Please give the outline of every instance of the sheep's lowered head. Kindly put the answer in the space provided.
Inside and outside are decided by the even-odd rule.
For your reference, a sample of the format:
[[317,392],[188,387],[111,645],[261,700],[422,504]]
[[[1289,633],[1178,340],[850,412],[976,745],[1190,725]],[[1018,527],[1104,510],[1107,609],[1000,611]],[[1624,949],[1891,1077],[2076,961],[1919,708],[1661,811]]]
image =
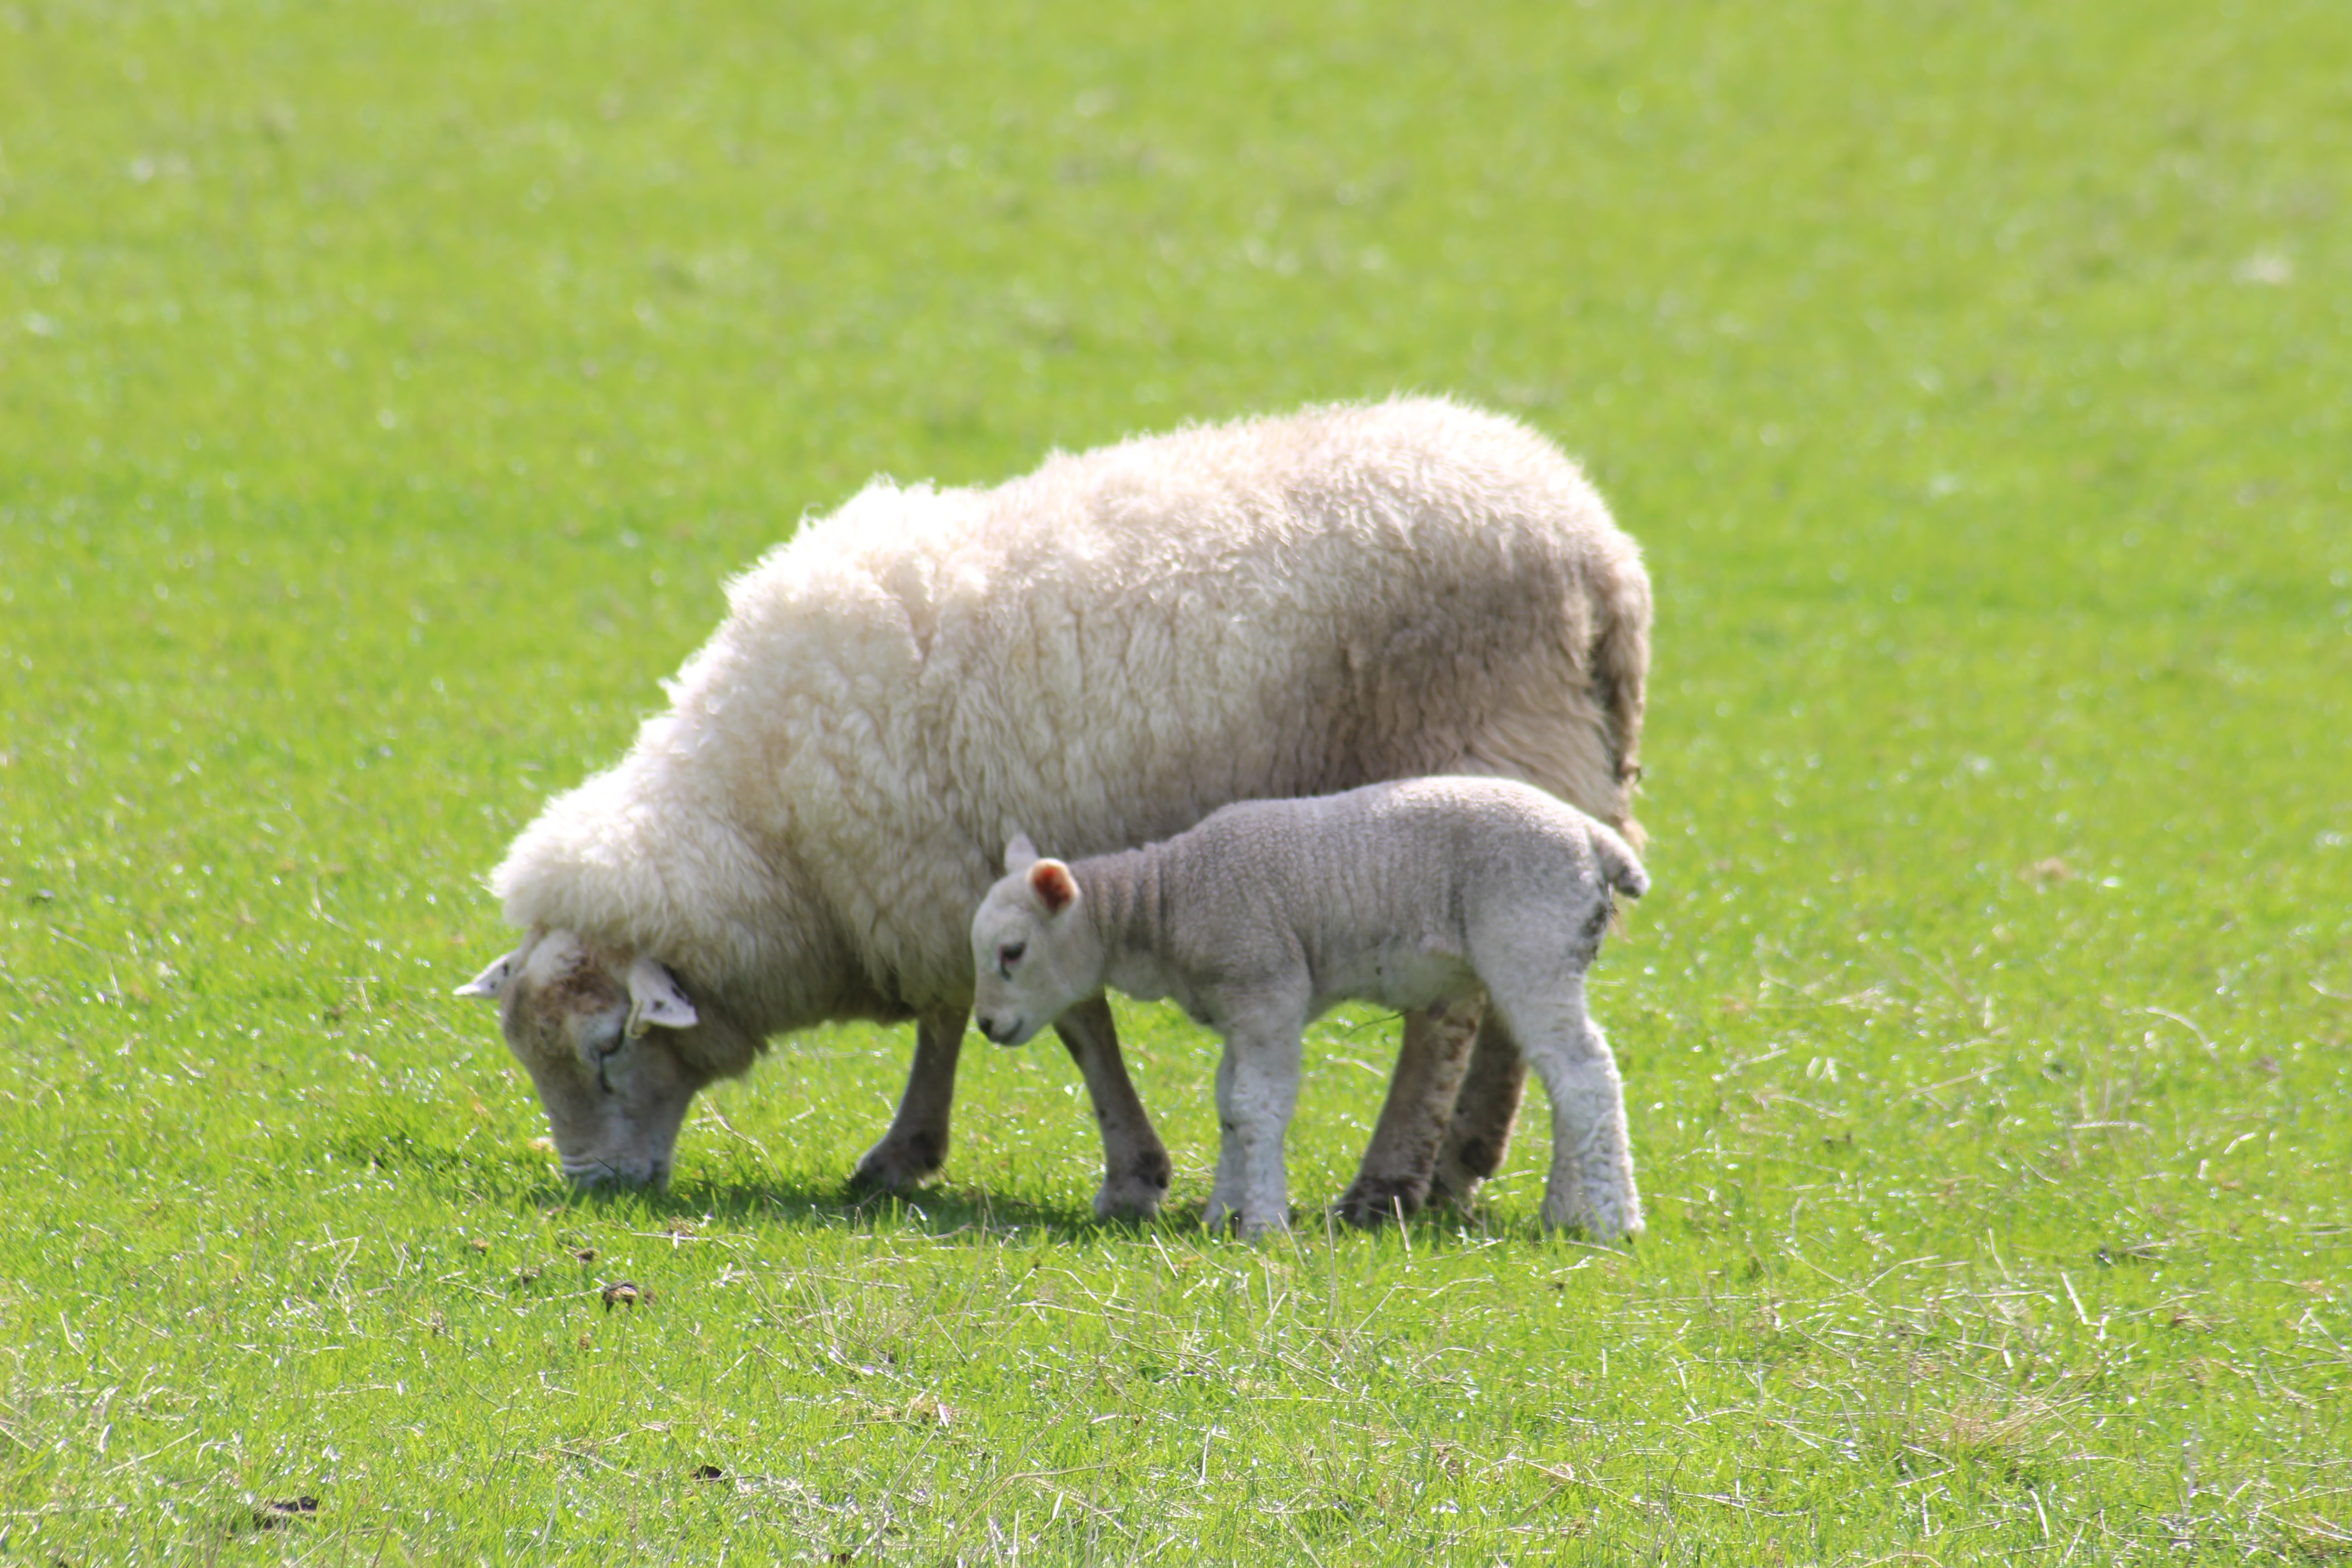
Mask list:
[[499,1002],[506,1041],[538,1089],[566,1177],[583,1186],[607,1182],[659,1185],[668,1181],[677,1131],[693,1096],[709,1082],[748,1067],[757,1048],[705,1005],[698,1007],[675,973],[650,956],[623,952],[561,930],[537,931],[456,994]]
[[1085,915],[1082,893],[1064,861],[1040,858],[1025,835],[1018,835],[1007,845],[1005,876],[990,889],[973,921],[972,938],[976,980],[974,1020],[982,1034],[1003,1046],[1023,1045],[1072,1005],[1102,988],[1104,960],[1102,944]]

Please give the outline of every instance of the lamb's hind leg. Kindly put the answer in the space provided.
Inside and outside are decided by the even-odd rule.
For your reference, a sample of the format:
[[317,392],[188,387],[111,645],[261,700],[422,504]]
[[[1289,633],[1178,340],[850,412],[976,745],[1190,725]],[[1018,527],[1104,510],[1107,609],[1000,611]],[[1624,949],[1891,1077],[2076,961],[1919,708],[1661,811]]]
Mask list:
[[891,1125],[881,1139],[860,1160],[851,1179],[855,1190],[902,1191],[911,1189],[940,1168],[948,1153],[951,1101],[959,1054],[969,1011],[957,1009],[923,1017],[918,1023],[916,1049],[907,1086]]
[[1338,1204],[1339,1215],[1353,1225],[1370,1226],[1418,1211],[1432,1194],[1432,1172],[1437,1163],[1479,1023],[1481,1004],[1467,1002],[1405,1012],[1402,1048],[1381,1114],[1357,1175]]
[[1103,1142],[1106,1175],[1092,1205],[1097,1217],[1149,1217],[1155,1214],[1170,1185],[1172,1171],[1171,1160],[1128,1076],[1107,999],[1099,994],[1067,1009],[1054,1026],[1081,1070],[1088,1089]]
[[1544,1083],[1553,1109],[1553,1152],[1542,1217],[1546,1228],[1574,1228],[1601,1242],[1637,1236],[1644,1226],[1633,1175],[1622,1082],[1614,1059],[1599,1027],[1590,1020],[1580,980],[1553,996],[1514,997],[1507,1005],[1497,997],[1530,1065]]

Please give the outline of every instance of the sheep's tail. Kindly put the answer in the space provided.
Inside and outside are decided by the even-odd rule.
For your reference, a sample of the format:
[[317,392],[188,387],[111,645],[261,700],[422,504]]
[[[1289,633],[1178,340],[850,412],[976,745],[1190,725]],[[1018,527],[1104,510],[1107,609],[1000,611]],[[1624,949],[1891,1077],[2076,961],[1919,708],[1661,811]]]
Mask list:
[[1632,847],[1622,837],[1596,823],[1589,833],[1597,864],[1604,879],[1611,888],[1638,900],[1649,890],[1650,879]]
[[1633,799],[1642,771],[1638,753],[1644,710],[1652,602],[1649,584],[1637,554],[1633,553],[1630,545],[1624,559],[1611,561],[1593,583],[1598,611],[1590,657],[1590,669],[1614,762],[1620,799],[1614,824],[1636,849],[1646,837],[1633,816]]

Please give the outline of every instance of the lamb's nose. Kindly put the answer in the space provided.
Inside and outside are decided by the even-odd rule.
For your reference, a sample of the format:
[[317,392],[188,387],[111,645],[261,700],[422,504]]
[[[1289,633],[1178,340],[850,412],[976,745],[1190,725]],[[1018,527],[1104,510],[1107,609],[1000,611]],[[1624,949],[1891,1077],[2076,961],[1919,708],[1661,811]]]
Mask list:
[[992,1041],[998,1037],[993,1017],[986,1015],[980,1015],[975,1017],[976,1026],[982,1034]]

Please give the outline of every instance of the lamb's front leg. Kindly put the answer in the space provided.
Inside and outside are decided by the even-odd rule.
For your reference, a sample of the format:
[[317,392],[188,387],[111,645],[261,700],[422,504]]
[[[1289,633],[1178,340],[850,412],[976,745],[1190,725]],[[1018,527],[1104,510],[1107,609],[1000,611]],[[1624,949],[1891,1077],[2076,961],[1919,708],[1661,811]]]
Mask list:
[[1212,1191],[1204,1215],[1204,1226],[1213,1234],[1220,1234],[1241,1210],[1243,1198],[1241,1141],[1234,1135],[1237,1123],[1234,1107],[1235,1053],[1229,1047],[1221,1052],[1213,1085],[1219,1118],[1220,1138]]
[[967,1009],[955,1009],[923,1017],[918,1023],[916,1049],[907,1087],[892,1123],[880,1141],[861,1158],[850,1181],[857,1190],[904,1191],[912,1188],[942,1166],[949,1149],[950,1107],[960,1049],[968,1017]]
[[1055,1030],[1077,1064],[1087,1083],[1103,1142],[1106,1175],[1092,1205],[1097,1217],[1149,1217],[1155,1214],[1170,1185],[1172,1171],[1170,1158],[1138,1097],[1124,1064],[1107,997],[1098,994],[1068,1008],[1055,1023]]
[[1297,1101],[1302,1052],[1303,1019],[1276,1021],[1265,1018],[1234,1026],[1228,1034],[1220,1076],[1221,1146],[1219,1181],[1226,1192],[1223,1207],[1213,1196],[1207,1224],[1213,1231],[1223,1227],[1228,1208],[1238,1210],[1240,1234],[1245,1240],[1288,1227],[1288,1201],[1283,1143]]

